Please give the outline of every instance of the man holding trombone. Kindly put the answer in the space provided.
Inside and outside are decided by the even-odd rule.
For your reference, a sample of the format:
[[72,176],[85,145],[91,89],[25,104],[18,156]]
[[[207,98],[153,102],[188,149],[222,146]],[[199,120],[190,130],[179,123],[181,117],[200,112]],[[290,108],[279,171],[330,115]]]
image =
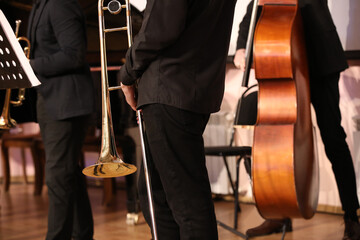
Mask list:
[[[160,239],[168,240],[185,239],[209,240],[218,239],[216,220],[209,181],[205,164],[204,145],[202,135],[211,113],[218,111],[222,100],[224,89],[225,68],[236,0],[220,1],[175,0],[148,0],[142,26],[126,56],[126,62],[120,71],[121,86],[127,101],[134,110],[141,109],[145,127],[145,135],[149,174],[151,179],[157,234]],[[147,221],[151,227],[144,172],[141,170],[139,182],[139,194],[142,210]]]

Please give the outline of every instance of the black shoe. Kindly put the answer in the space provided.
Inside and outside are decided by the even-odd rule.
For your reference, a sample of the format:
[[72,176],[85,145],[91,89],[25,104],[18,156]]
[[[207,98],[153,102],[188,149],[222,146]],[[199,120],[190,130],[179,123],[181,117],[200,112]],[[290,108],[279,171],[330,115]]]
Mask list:
[[360,225],[358,222],[352,221],[348,219],[345,219],[345,227],[343,240],[360,240]]
[[291,232],[292,230],[292,224],[291,219],[285,218],[287,219],[275,220],[265,220],[262,224],[257,227],[249,229],[245,232],[247,237],[251,237],[267,235],[274,233],[278,233],[283,231],[283,227],[285,224],[285,231],[287,232]]

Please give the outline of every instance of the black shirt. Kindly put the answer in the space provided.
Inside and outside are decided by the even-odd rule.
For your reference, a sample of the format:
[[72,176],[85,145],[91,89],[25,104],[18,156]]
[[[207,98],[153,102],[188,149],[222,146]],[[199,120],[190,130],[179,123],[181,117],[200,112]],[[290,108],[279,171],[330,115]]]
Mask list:
[[127,52],[125,65],[120,69],[120,79],[124,85],[132,85],[138,78],[138,108],[145,104],[156,103],[166,104],[186,110],[202,113],[211,113],[219,110],[224,90],[225,68],[236,0],[217,1],[207,0],[148,0],[144,15],[143,24],[131,47]]

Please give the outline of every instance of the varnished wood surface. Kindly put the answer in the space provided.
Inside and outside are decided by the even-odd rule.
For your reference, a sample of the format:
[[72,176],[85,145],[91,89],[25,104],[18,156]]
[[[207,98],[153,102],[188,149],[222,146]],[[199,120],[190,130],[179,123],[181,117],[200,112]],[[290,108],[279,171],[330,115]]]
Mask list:
[[[10,192],[5,194],[1,191],[0,233],[0,240],[36,240],[45,239],[47,223],[47,209],[48,203],[46,186],[41,196],[33,196],[33,184],[20,184],[12,184]],[[126,224],[125,190],[117,190],[116,200],[111,206],[105,207],[101,205],[102,197],[102,188],[93,187],[89,187],[89,192],[93,210],[95,226],[95,240],[150,240],[150,234],[149,229],[141,215],[138,225],[132,226]],[[324,214],[318,213],[312,219],[308,220],[297,219],[293,220],[293,224],[294,232],[286,234],[285,240],[339,240],[342,238],[344,226],[341,215]],[[251,204],[241,204],[242,211],[239,215],[239,226],[238,230],[244,233],[247,229],[258,225],[263,221],[257,212],[256,207]],[[233,221],[233,203],[230,201],[215,201],[216,214],[218,219],[224,223],[232,225]],[[233,240],[244,239],[237,236],[221,227],[219,227],[219,240]],[[269,236],[253,238],[257,240],[281,240],[281,234],[273,234]]]

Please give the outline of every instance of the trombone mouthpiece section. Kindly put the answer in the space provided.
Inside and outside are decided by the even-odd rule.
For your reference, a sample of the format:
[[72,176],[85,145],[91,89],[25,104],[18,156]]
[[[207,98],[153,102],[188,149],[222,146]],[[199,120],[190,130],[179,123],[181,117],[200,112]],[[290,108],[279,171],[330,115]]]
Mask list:
[[117,14],[121,11],[122,7],[121,3],[120,2],[116,0],[113,0],[109,2],[107,7],[109,12],[112,14],[116,15]]
[[87,176],[99,178],[108,178],[124,176],[134,173],[137,169],[134,165],[125,163],[123,162],[110,162],[106,163],[101,163],[92,165],[83,169],[82,173]]

